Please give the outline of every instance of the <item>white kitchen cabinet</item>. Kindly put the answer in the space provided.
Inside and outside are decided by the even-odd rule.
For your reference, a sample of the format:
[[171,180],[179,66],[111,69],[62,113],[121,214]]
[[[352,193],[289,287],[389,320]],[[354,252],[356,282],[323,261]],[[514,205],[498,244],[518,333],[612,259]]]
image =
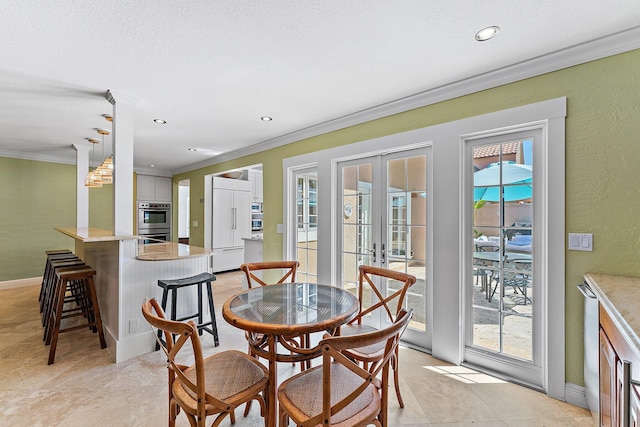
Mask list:
[[263,203],[263,173],[260,171],[251,170],[249,173],[249,180],[251,184],[251,201],[254,203]]
[[145,175],[137,175],[137,201],[154,201],[171,202],[172,198],[172,182],[171,178]]
[[251,196],[251,189],[249,181],[214,177],[213,181],[212,208],[212,233],[211,238],[213,253],[213,264],[214,272],[239,268],[243,261],[244,238],[251,238],[251,218],[250,214]]

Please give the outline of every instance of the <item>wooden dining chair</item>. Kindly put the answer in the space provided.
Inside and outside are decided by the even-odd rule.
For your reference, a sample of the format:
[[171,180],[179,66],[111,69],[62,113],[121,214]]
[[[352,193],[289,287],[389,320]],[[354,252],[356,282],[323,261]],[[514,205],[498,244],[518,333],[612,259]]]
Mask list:
[[[327,333],[319,344],[322,351],[322,365],[309,369],[286,380],[278,387],[279,415],[279,425],[284,426],[292,419],[297,426],[326,426],[343,427],[362,426],[373,424],[380,427],[388,425],[387,417],[388,403],[388,379],[389,367],[394,356],[401,336],[413,315],[413,310],[407,311],[403,309],[397,315],[394,323],[386,328],[358,335],[342,336],[331,336]],[[347,353],[370,346],[383,347],[383,356],[368,369],[350,359]]]
[[[372,266],[359,266],[358,296],[360,310],[357,316],[348,323],[340,328],[340,335],[355,335],[377,330],[374,327],[364,324],[362,320],[375,311],[381,311],[383,318],[390,323],[393,323],[403,307],[407,291],[416,281],[416,277],[410,274]],[[384,345],[379,345],[345,351],[350,357],[363,363],[365,370],[370,364],[373,369],[374,363],[384,358]],[[400,392],[398,373],[398,349],[396,348],[391,363],[394,373],[394,382],[396,393],[400,407],[405,407]],[[384,280],[390,290],[389,280],[397,281],[402,285],[394,292],[386,292],[386,297],[379,288],[377,283],[382,284]],[[365,295],[365,288],[371,291]]]
[[[270,262],[259,262],[242,264],[240,268],[244,272],[248,286],[250,289],[256,286],[268,286],[269,284],[294,283],[296,279],[296,272],[299,265],[299,261],[272,261]],[[304,335],[305,336],[287,337],[288,342],[292,345],[298,347],[307,347],[310,336]],[[258,272],[273,274],[275,277],[282,276],[278,279],[269,280],[257,275]],[[261,337],[251,333],[246,333],[247,339],[259,340]],[[310,365],[310,361],[301,361],[301,370],[307,369]],[[252,356],[257,357],[251,350],[251,346],[249,346],[249,352]]]
[[[231,418],[231,422],[235,423],[235,410],[237,406],[256,400],[260,403],[261,416],[266,417],[267,405],[268,369],[258,361],[242,352],[234,350],[219,352],[204,358],[198,334],[197,327],[193,321],[186,322],[176,321],[166,319],[163,310],[154,298],[143,303],[142,314],[152,327],[164,332],[165,338],[164,343],[156,337],[167,357],[168,364],[169,402],[169,426],[174,427],[178,413],[182,409],[187,417],[191,426],[205,427],[206,416],[217,415],[212,425],[217,427],[228,414]],[[191,344],[193,364],[185,365],[176,361],[179,356],[182,362],[190,351],[181,351],[189,340]],[[178,337],[174,344],[174,336]]]
[[[299,261],[273,261],[269,262],[264,262],[246,263],[241,265],[240,268],[244,273],[246,278],[248,287],[252,288],[257,285],[266,286],[269,284],[276,284],[285,283],[287,280],[291,283],[295,282],[297,269],[299,265]],[[266,271],[270,274],[282,274],[282,277],[276,281],[265,279],[255,274],[258,272],[264,273]]]

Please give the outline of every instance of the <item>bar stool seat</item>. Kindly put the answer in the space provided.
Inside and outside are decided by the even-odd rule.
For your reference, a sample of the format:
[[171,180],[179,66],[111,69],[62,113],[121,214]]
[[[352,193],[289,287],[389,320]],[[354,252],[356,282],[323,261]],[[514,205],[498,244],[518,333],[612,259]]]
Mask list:
[[[213,295],[211,282],[217,280],[214,274],[205,272],[194,276],[177,279],[170,279],[158,280],[158,284],[163,290],[162,302],[161,304],[162,308],[166,313],[169,292],[171,292],[171,308],[170,319],[176,321],[182,321],[190,319],[197,318],[197,325],[198,334],[201,335],[203,330],[211,334],[214,339],[214,346],[218,347],[219,341],[213,299]],[[177,318],[177,289],[197,285],[198,305],[197,312],[189,315]],[[203,317],[202,285],[206,283],[209,309],[211,320],[205,323]],[[162,333],[158,330],[158,336],[162,342]],[[159,350],[159,344],[156,344],[156,350]]]

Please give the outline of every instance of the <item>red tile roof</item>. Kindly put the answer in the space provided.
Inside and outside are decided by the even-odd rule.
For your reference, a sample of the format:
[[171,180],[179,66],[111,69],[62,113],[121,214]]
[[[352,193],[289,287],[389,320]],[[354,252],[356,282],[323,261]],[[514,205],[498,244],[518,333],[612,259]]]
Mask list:
[[[499,148],[500,144],[491,144],[489,145],[478,146],[474,148],[474,158],[481,158],[497,156],[499,155]],[[502,153],[503,155],[508,154],[513,154],[517,153],[518,144],[521,142],[519,141],[510,142],[501,144],[503,148]]]

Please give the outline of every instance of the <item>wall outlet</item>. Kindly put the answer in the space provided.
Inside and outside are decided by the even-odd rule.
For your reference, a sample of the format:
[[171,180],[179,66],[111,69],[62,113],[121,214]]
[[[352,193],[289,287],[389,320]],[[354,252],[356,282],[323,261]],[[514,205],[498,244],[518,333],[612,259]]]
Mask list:
[[134,318],[136,319],[130,319],[129,322],[129,333],[134,333],[138,331],[139,325],[139,318]]
[[278,234],[282,234],[283,232],[283,224],[277,224],[277,232]]
[[593,238],[592,234],[584,233],[569,233],[569,250],[588,251],[593,251]]
[[198,221],[197,220],[193,220],[192,222],[192,226],[193,228],[197,228],[199,225]]

